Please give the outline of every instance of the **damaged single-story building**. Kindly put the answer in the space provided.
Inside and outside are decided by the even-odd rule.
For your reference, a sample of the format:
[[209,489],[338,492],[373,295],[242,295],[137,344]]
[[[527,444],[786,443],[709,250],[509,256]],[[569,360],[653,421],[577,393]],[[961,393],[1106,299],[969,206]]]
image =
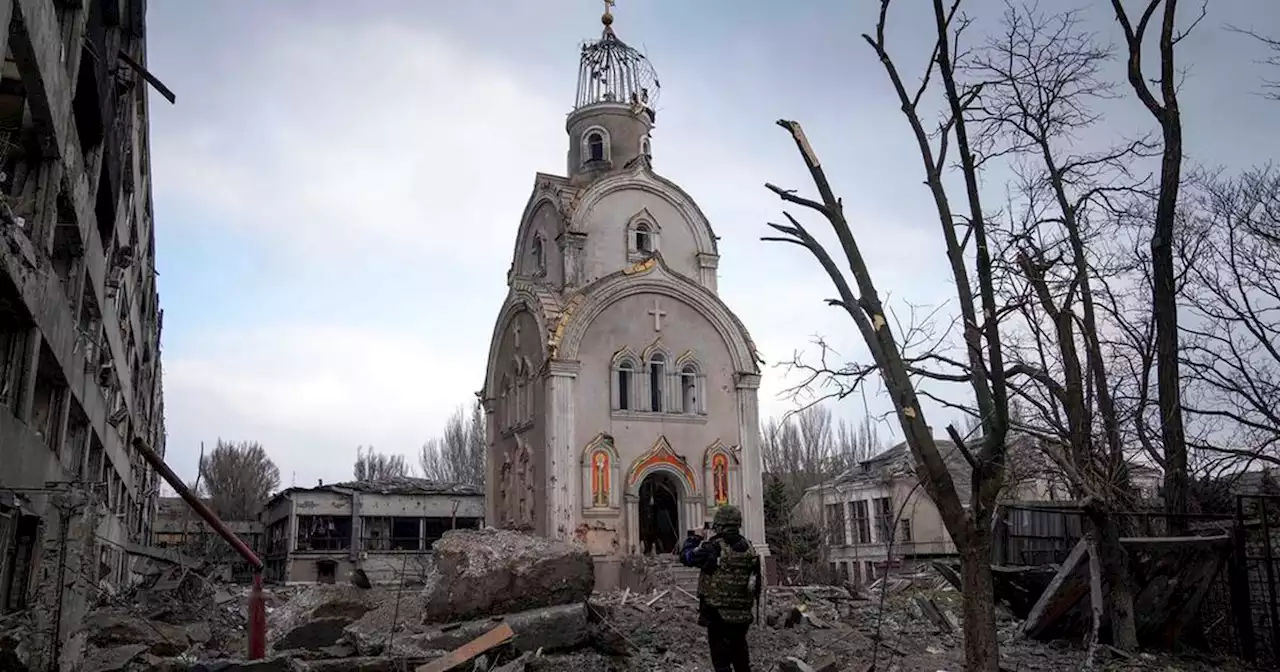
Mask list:
[[354,481],[306,488],[290,487],[271,497],[264,510],[266,580],[283,583],[332,583],[345,579],[360,568],[373,583],[397,581],[402,573],[413,575],[425,573],[431,560],[431,547],[447,530],[483,527],[485,502],[483,490],[474,485],[433,481],[414,477],[396,477],[371,481]]
[[[192,557],[199,557],[224,567],[224,571],[220,575],[223,580],[231,580],[244,583],[252,579],[252,567],[237,553],[180,497],[161,497],[158,501],[152,529],[152,545],[159,549],[173,549]],[[259,519],[239,520],[231,519],[222,522],[253,551],[262,553],[263,526]],[[211,500],[205,499],[207,505]]]

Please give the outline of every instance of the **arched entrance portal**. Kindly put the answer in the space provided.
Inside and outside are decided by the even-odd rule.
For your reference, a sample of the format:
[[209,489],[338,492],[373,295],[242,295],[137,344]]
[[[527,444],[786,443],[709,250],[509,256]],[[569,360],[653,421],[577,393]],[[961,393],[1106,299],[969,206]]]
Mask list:
[[638,508],[639,528],[642,552],[647,555],[654,553],[674,553],[680,540],[681,511],[681,489],[672,475],[663,471],[655,471],[644,478],[640,484]]

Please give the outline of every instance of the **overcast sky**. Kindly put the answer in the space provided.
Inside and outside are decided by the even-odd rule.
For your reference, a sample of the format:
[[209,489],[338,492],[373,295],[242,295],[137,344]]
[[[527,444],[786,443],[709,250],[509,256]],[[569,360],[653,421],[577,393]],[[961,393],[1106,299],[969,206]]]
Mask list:
[[[601,3],[588,0],[510,0],[504,3],[304,0],[189,2],[150,2],[148,67],[178,94],[177,106],[152,94],[152,139],[163,333],[169,462],[185,477],[194,477],[199,446],[223,439],[261,441],[281,469],[282,486],[349,479],[357,444],[415,457],[422,443],[481,386],[491,330],[503,297],[513,238],[537,171],[564,174],[565,118],[574,97],[580,41],[599,36]],[[615,10],[617,35],[650,55],[663,85],[653,146],[655,170],[686,187],[721,235],[720,292],[752,332],[762,356],[773,365],[823,333],[850,359],[864,354],[846,317],[823,305],[830,285],[803,249],[758,241],[783,208],[763,182],[812,191],[811,183],[787,134],[772,123],[780,117],[801,120],[846,207],[879,284],[895,305],[939,303],[954,295],[914,143],[880,65],[858,34],[872,29],[877,2],[859,1],[621,0]],[[1272,0],[1216,2],[1202,25],[1178,49],[1187,71],[1182,97],[1187,149],[1198,162],[1241,166],[1278,157],[1277,106],[1258,97],[1262,51],[1224,25],[1270,30],[1280,26],[1280,4]],[[908,14],[919,0],[899,0],[889,39],[905,76],[913,77],[928,56],[931,16]],[[1131,96],[1108,111],[1107,126],[1127,135],[1151,129],[1149,118]],[[762,416],[790,409],[781,369],[770,366],[761,391]],[[992,0],[967,0],[975,41],[998,24],[1001,4]],[[1113,42],[1119,35],[1105,2],[1077,1],[1094,29]],[[834,408],[844,418],[862,416],[861,398]],[[872,395],[873,413],[889,407]],[[1183,1],[1189,19],[1200,4]],[[938,413],[935,427],[955,419]]]

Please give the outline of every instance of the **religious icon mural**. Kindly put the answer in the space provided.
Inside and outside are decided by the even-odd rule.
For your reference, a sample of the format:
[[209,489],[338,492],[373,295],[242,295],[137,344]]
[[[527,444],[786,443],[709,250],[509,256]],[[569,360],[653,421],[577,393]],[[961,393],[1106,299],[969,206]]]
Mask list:
[[581,458],[582,479],[580,504],[585,512],[599,514],[615,510],[618,506],[621,493],[615,490],[620,478],[618,471],[618,458],[612,436],[601,433],[588,442],[583,450]]
[[597,507],[606,507],[609,503],[609,490],[610,486],[609,477],[610,457],[604,449],[600,448],[595,451],[592,457],[592,468],[591,476],[593,505]]
[[729,460],[727,455],[723,453],[718,453],[712,456],[712,486],[714,506],[721,506],[727,504],[729,500]]

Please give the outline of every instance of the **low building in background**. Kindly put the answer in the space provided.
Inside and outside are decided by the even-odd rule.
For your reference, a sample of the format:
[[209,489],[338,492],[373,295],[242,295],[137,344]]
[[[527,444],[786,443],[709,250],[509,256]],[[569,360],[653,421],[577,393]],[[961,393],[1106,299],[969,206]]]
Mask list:
[[269,581],[288,583],[331,583],[347,580],[354,570],[361,568],[373,583],[398,581],[402,575],[421,578],[430,569],[432,545],[449,529],[478,528],[484,525],[485,498],[482,488],[467,484],[445,483],[410,477],[399,477],[384,480],[347,482],[310,488],[291,487],[273,496],[264,509],[266,577]]
[[[180,497],[161,497],[158,502],[153,528],[152,545],[158,548],[174,550],[188,557],[225,567],[216,576],[224,580],[245,583],[252,579],[253,568],[223,539]],[[227,527],[256,552],[261,553],[263,548],[264,527],[260,520],[226,520]]]
[[[958,557],[958,550],[946,529],[937,507],[919,483],[911,453],[905,441],[858,464],[833,479],[807,489],[790,516],[793,524],[816,524],[823,533],[831,568],[852,583],[867,583],[889,572],[908,571],[934,560],[950,560]],[[1051,469],[1047,469],[1029,441],[1011,443],[1002,501],[1024,500],[1053,501],[1060,490]],[[967,505],[971,495],[972,469],[951,440],[936,439],[937,446],[948,466],[959,497]]]

